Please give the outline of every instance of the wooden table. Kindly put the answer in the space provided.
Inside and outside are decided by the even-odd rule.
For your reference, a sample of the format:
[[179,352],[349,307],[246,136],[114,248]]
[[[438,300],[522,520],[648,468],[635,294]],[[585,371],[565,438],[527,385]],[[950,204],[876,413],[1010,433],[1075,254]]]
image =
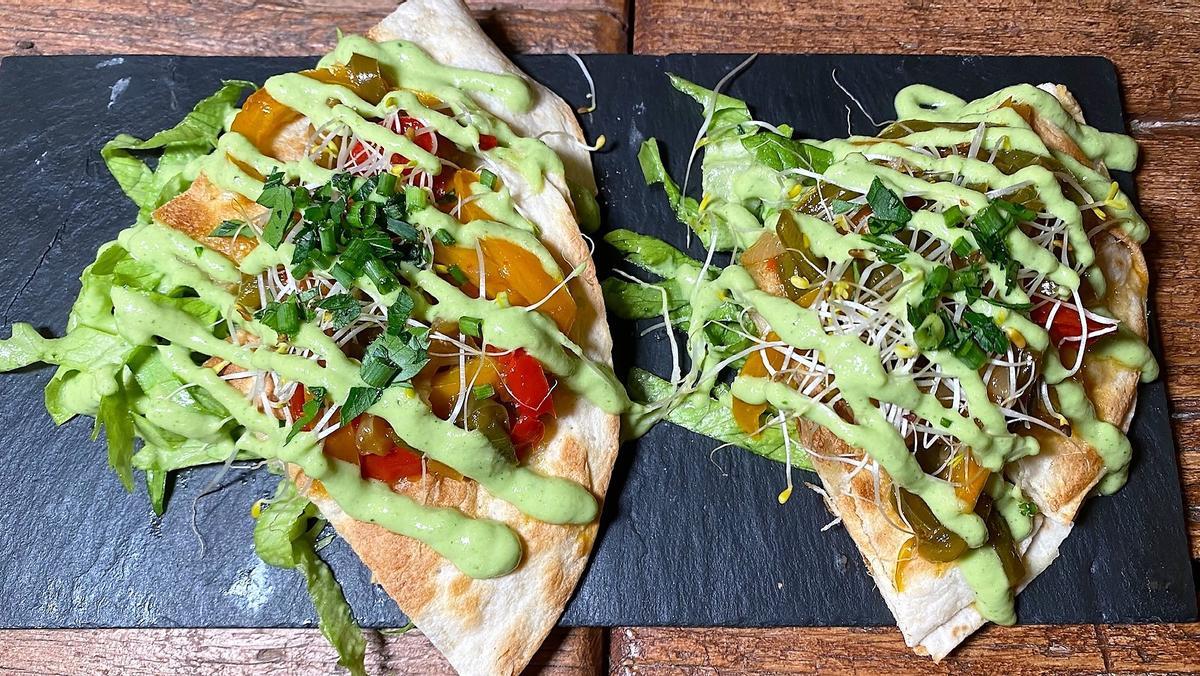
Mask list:
[[[1200,217],[1200,5],[1191,0],[977,0],[969,4],[939,0],[845,0],[835,3],[797,3],[785,0],[471,0],[487,30],[506,49],[534,52],[634,52],[733,51],[924,53],[1101,54],[1113,60],[1120,70],[1132,130],[1145,152],[1138,181],[1141,209],[1155,232],[1148,250],[1166,358],[1165,369],[1182,469],[1193,557],[1200,561],[1200,237],[1195,234]],[[911,654],[894,628],[803,628],[770,630],[627,628],[557,632],[533,661],[542,674],[610,672],[664,674],[730,672],[775,673],[822,671],[1023,673],[1027,672],[1200,671],[1200,623],[1167,625],[1103,625],[988,627],[939,666]],[[75,0],[10,0],[0,5],[0,54],[122,53],[310,55],[332,46],[335,27],[362,32],[390,10],[393,0],[303,0],[286,4],[259,0]],[[0,673],[231,673],[286,674],[328,671],[335,655],[315,630],[175,630],[0,631]],[[368,663],[373,672],[444,673],[449,669],[424,638],[415,632],[401,636],[371,635]]]

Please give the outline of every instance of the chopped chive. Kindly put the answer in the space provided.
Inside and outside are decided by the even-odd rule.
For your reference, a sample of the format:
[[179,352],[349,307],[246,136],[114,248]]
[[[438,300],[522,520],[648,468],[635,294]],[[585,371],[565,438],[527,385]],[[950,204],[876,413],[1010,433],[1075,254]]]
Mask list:
[[455,244],[456,241],[453,235],[445,229],[439,229],[434,233],[434,237],[443,245],[448,246]]
[[987,355],[981,347],[973,340],[968,338],[961,343],[955,350],[955,355],[965,364],[970,368],[974,370],[978,370],[984,366],[988,360]]
[[468,316],[462,316],[459,322],[459,331],[465,335],[478,338],[482,336],[482,319]]
[[490,384],[487,384],[479,386],[473,388],[472,393],[475,399],[482,400],[493,397],[495,393],[494,387]]
[[496,180],[495,174],[485,168],[480,171],[480,177],[479,182],[486,188],[490,190],[494,187]]
[[452,280],[456,285],[461,286],[467,284],[469,280],[463,270],[456,263],[449,266],[447,270]]

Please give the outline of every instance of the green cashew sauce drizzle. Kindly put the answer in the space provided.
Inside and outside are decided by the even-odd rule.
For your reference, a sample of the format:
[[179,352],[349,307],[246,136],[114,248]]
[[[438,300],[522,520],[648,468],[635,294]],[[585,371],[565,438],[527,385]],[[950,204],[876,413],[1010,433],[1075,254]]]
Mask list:
[[[117,335],[136,354],[153,355],[157,367],[225,410],[225,419],[179,405],[177,392],[139,391],[126,384],[131,411],[155,424],[142,426],[147,444],[134,463],[149,467],[164,456],[159,430],[184,436],[199,456],[219,461],[234,454],[292,463],[316,481],[348,515],[424,542],[469,576],[485,579],[510,573],[522,560],[522,543],[512,528],[497,520],[468,517],[456,508],[426,505],[391,490],[384,482],[362,479],[356,466],[325,457],[316,432],[291,430],[199,361],[210,356],[246,370],[272,372],[285,380],[325,390],[334,401],[345,401],[352,388],[365,386],[359,367],[315,323],[305,322],[287,341],[316,355],[311,359],[275,350],[280,336],[270,327],[236,310],[236,288],[244,276],[291,264],[295,245],[285,242],[275,249],[262,242],[238,265],[174,229],[146,220],[120,233],[116,244],[136,262],[162,276],[161,289],[189,289],[234,333],[256,339],[232,341],[217,337],[211,317],[197,317],[154,293],[120,285],[84,291],[76,309],[101,316],[102,329]],[[461,148],[484,153],[491,165],[516,171],[536,193],[548,175],[563,176],[559,157],[540,140],[522,137],[489,110],[526,111],[532,104],[530,87],[520,77],[443,66],[413,44],[400,41],[381,43],[347,35],[319,66],[347,62],[354,53],[373,58],[398,88],[373,105],[346,87],[291,73],[268,78],[264,88],[276,100],[303,115],[315,127],[339,124],[389,153],[399,153],[424,172],[440,173],[441,160],[406,137],[371,121],[400,108]],[[408,446],[453,469],[530,518],[551,524],[589,524],[598,517],[598,501],[588,488],[568,479],[540,474],[500,452],[484,434],[438,418],[409,386],[388,386],[367,412],[385,419]],[[404,271],[410,283],[433,294],[436,303],[418,302],[414,317],[428,323],[470,316],[481,320],[486,342],[501,349],[524,348],[568,388],[612,415],[627,409],[629,401],[609,365],[592,360],[549,319],[535,311],[468,296],[433,273],[415,269]],[[413,224],[432,232],[445,229],[460,246],[475,246],[479,239],[505,239],[533,254],[555,281],[564,276],[534,227],[517,209],[509,187],[486,188],[477,183],[470,188],[492,219],[462,223],[431,205],[408,212]],[[265,186],[247,167],[264,176],[280,170],[289,181],[324,185],[335,174],[306,157],[286,163],[262,153],[244,136],[228,130],[217,139],[215,151],[188,164],[184,177],[192,180],[202,174],[219,187],[255,201]],[[88,368],[52,387],[68,411],[96,413],[105,399],[122,391],[122,363],[105,370]],[[24,352],[13,363],[43,360],[64,364],[71,359],[69,338],[45,340],[18,324],[11,340],[0,344],[3,365],[18,345]],[[354,284],[374,300],[390,306],[401,291],[382,293],[364,277]],[[452,110],[451,116],[422,104],[415,91],[433,95]],[[480,137],[495,136],[496,147],[481,152]]]
[[[930,206],[914,212],[905,226],[952,245],[961,238],[974,250],[981,248],[972,229],[945,220],[941,211],[955,206],[969,219],[991,204],[990,192],[1034,191],[1041,212],[1062,221],[1073,259],[1087,273],[1083,277],[1062,258],[1018,228],[1009,229],[1004,240],[1013,261],[1040,274],[1064,298],[1078,291],[1084,280],[1100,295],[1105,287],[1078,203],[1065,193],[1060,180],[1066,174],[1137,242],[1146,239],[1147,225],[1101,171],[1048,148],[1022,115],[1003,103],[1025,105],[1063,130],[1087,155],[1117,169],[1130,170],[1136,163],[1137,145],[1126,136],[1101,132],[1075,121],[1051,94],[1028,85],[1013,86],[972,103],[922,84],[903,89],[895,99],[898,120],[923,121],[899,136],[852,138],[805,142],[830,153],[830,166],[818,172],[823,183],[865,195],[877,180],[898,195],[922,197]],[[958,382],[966,415],[918,388],[910,374],[887,372],[880,350],[853,336],[827,332],[817,311],[758,289],[747,269],[733,263],[714,279],[699,279],[697,270],[682,270],[680,285],[691,286],[691,317],[710,317],[726,301],[754,311],[786,344],[802,352],[814,352],[833,376],[830,384],[853,415],[850,423],[826,404],[771,379],[738,375],[730,394],[749,405],[767,405],[817,423],[877,462],[897,485],[921,498],[943,525],[961,537],[972,549],[955,563],[976,595],[976,608],[987,619],[1004,624],[1014,623],[1013,592],[983,521],[957,497],[953,484],[925,472],[896,428],[880,413],[879,402],[891,403],[916,414],[928,426],[961,442],[979,464],[994,473],[985,487],[1016,542],[1027,538],[1035,527],[1020,490],[1001,476],[1007,464],[1040,452],[1036,437],[1011,433],[1002,410],[991,399],[983,376],[947,350],[925,349],[922,356]],[[805,177],[747,162],[727,137],[710,138],[704,168],[705,202],[698,208],[726,226],[742,249],[754,244],[763,232],[773,230]],[[1030,348],[1042,354],[1042,372],[1074,434],[1096,450],[1107,470],[1097,489],[1108,494],[1124,484],[1131,455],[1130,443],[1119,427],[1099,419],[1081,384],[1069,376],[1047,331],[1023,315],[977,299],[968,307],[1019,333]],[[875,248],[865,236],[840,230],[825,220],[794,211],[790,215],[812,253],[833,263],[848,262]],[[897,266],[903,277],[896,294],[881,310],[902,321],[921,299],[922,282],[936,266],[919,254],[906,250]],[[1107,358],[1141,371],[1144,381],[1157,377],[1157,366],[1143,340],[1123,329],[1091,349],[1088,359]],[[1001,149],[1027,154],[1029,162],[1006,172],[992,162],[956,154],[941,156],[928,149],[968,146],[975,142],[984,157]],[[1030,297],[1016,284],[1006,291],[1006,269],[988,260],[983,269],[1003,302],[1027,307]],[[689,328],[689,357],[710,366],[710,344],[700,321]],[[969,300],[960,290],[946,294],[965,306]]]

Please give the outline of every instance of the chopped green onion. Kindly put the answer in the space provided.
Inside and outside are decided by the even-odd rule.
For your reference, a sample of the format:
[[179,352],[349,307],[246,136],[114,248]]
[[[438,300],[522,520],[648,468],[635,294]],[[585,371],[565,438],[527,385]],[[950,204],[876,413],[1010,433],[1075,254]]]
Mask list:
[[953,252],[961,257],[968,257],[974,250],[970,242],[964,237],[958,237],[952,245]]
[[459,322],[459,331],[465,335],[478,338],[482,336],[482,319],[468,316],[462,316]]
[[479,183],[489,190],[493,189],[496,181],[496,175],[487,169],[482,169],[480,172],[480,176]]
[[395,192],[396,176],[390,173],[383,173],[378,176],[378,181],[376,187],[376,193],[384,197],[391,197]]
[[390,293],[399,285],[399,281],[380,259],[373,257],[367,260],[364,265],[364,273],[371,281],[381,293]]
[[361,373],[361,378],[368,386],[380,388],[386,387],[397,373],[398,369],[386,360],[377,358],[365,360],[362,366]]
[[357,276],[345,267],[339,263],[335,263],[329,270],[329,274],[346,289],[352,289]]
[[461,286],[467,284],[469,280],[463,270],[457,264],[453,264],[448,267],[448,272],[452,280],[456,285]]
[[456,240],[450,232],[444,229],[438,229],[434,234],[435,239],[443,245],[448,246],[455,244]]
[[973,340],[968,338],[961,343],[955,350],[955,355],[965,364],[973,370],[977,370],[983,367],[987,363],[988,359],[987,355],[981,347]]
[[334,223],[330,221],[322,224],[318,226],[319,244],[320,250],[324,253],[329,254],[336,253],[337,249],[336,232]]
[[479,386],[473,388],[472,393],[475,399],[480,400],[491,398],[495,393],[494,387],[490,384],[487,384]]
[[957,205],[953,205],[943,212],[944,223],[947,228],[954,227],[962,223],[964,218],[961,208]]
[[409,185],[405,189],[405,199],[408,212],[411,213],[422,209],[428,204],[427,194],[424,190],[418,187]]

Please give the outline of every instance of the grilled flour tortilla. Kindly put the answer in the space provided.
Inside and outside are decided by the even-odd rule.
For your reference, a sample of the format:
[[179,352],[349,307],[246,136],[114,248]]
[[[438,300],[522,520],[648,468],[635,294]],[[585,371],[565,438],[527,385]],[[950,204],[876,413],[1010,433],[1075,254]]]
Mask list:
[[[703,264],[656,240],[621,231],[608,240],[661,283],[605,281],[609,309],[621,316],[650,320],[645,287],[666,296],[663,306],[686,309],[670,319],[687,328],[690,369],[667,380],[635,371],[637,388],[671,421],[787,464],[790,473],[779,503],[792,496],[791,467],[813,468],[820,476],[828,505],[852,535],[910,647],[939,659],[984,622],[1014,623],[1014,595],[1054,560],[1083,499],[1094,492],[1111,493],[1124,484],[1132,451],[1126,436],[1139,381],[1156,378],[1157,367],[1146,345],[1147,269],[1139,248],[1148,230],[1107,169],[1133,170],[1138,150],[1132,139],[1087,127],[1075,101],[1063,87],[1017,85],[972,102],[925,85],[907,86],[896,95],[897,120],[869,136],[803,141],[790,138],[790,127],[754,119],[746,103],[672,76],[672,85],[702,106],[704,122],[694,152],[703,147],[702,197],[690,198],[667,174],[654,139],[638,155],[649,183],[661,183],[676,214],[708,248]],[[717,271],[712,251],[731,251],[735,262]],[[719,376],[732,366],[739,370],[727,387]]]
[[[422,506],[419,520],[432,518],[434,508],[466,521],[458,527],[423,520],[415,531],[446,529],[438,544],[378,519],[386,506],[376,497],[381,483],[368,495],[353,482],[337,491],[315,468],[329,470],[315,455],[306,462],[289,462],[288,474],[357,553],[402,610],[463,674],[513,674],[522,671],[561,613],[586,564],[597,531],[595,501],[605,496],[618,444],[618,415],[624,394],[611,376],[611,346],[599,284],[575,215],[572,196],[591,199],[595,186],[582,134],[569,108],[560,98],[525,76],[491,43],[458,0],[409,0],[367,34],[371,39],[346,37],[321,65],[335,68],[366,56],[378,61],[385,77],[396,75],[408,97],[399,106],[428,107],[434,111],[402,110],[398,128],[410,141],[443,159],[442,174],[454,174],[459,203],[452,218],[430,207],[413,219],[434,247],[433,270],[402,271],[414,289],[433,293],[431,308],[413,314],[437,328],[457,323],[457,330],[434,329],[450,336],[431,340],[431,363],[414,376],[416,392],[431,387],[430,406],[378,411],[391,425],[391,433],[424,453],[442,472],[419,468],[417,476],[390,480],[404,469],[371,476],[371,453],[355,457],[368,477],[389,480],[392,491]],[[366,176],[391,173],[398,183],[443,186],[430,172],[399,170],[404,162],[377,146],[387,135],[352,121],[353,138],[330,136],[329,131],[354,114],[354,96],[344,96],[342,107],[322,100],[332,92],[312,89],[323,76],[273,78],[260,91],[273,97],[265,103],[252,97],[240,114],[277,115],[279,106],[296,107],[296,117],[263,131],[235,119],[232,129],[251,139],[262,156],[235,142],[226,147],[234,162],[203,168],[190,189],[155,211],[155,219],[244,264],[260,244],[246,234],[218,234],[223,222],[263,222],[270,211],[236,190],[243,179],[238,169],[266,174],[281,161],[305,178],[314,157]],[[467,433],[465,423],[439,420],[438,388],[455,390],[443,405],[472,418],[480,387],[509,391],[508,432],[527,475],[516,477],[478,432]],[[565,292],[543,286],[547,318],[503,307],[501,300],[472,300],[492,288],[487,298],[494,298],[504,283],[510,305],[538,305],[538,298],[517,280],[529,265],[551,269],[553,283],[571,274]],[[535,439],[520,438],[524,404],[516,390],[527,378],[558,379],[530,408],[545,408],[558,415],[530,414],[533,426],[546,432]],[[478,353],[480,338],[500,345],[492,362],[481,366],[438,351],[468,340]],[[488,525],[493,531],[475,550],[463,552],[456,539],[473,537],[469,527]],[[442,226],[453,233],[451,240],[504,241],[507,250],[442,242]],[[482,458],[456,455],[456,445],[483,438]],[[489,491],[472,474],[472,466],[492,474],[502,495]],[[222,370],[222,377],[237,378],[252,364],[234,363]],[[527,360],[496,376],[507,360],[525,351]],[[566,494],[579,509],[545,506]],[[480,125],[478,137],[465,133],[457,120]],[[253,397],[251,378],[229,379]],[[421,128],[440,118],[437,140]],[[418,420],[426,430],[412,430],[404,421]],[[358,94],[367,99],[371,84],[359,85]],[[325,437],[325,456],[338,436]],[[333,158],[320,159],[324,142]],[[480,197],[473,206],[463,190]],[[438,358],[449,362],[445,370],[437,370]],[[361,451],[364,424],[357,424]],[[469,318],[483,327],[467,328]]]
[[[887,494],[894,489],[886,475],[878,486],[868,472],[854,472],[854,466],[828,458],[858,459],[863,455],[825,429],[804,421],[801,442],[814,451],[813,464],[822,481],[830,510],[839,516],[860,549],[869,570],[902,631],[907,644],[938,661],[987,621],[976,607],[976,595],[957,566],[927,562],[916,556],[898,557],[910,535],[893,525],[903,521]],[[1058,547],[1069,534],[1078,507],[1108,473],[1104,459],[1084,438],[1039,433],[1040,452],[1010,465],[1008,475],[1040,509],[1030,534],[1018,543],[1026,571],[1018,591],[1049,566],[1058,555]],[[1092,236],[1097,265],[1108,283],[1102,302],[1125,327],[1145,342],[1148,273],[1139,243],[1119,229],[1106,229]],[[1102,354],[1087,353],[1077,375],[1098,419],[1128,431],[1142,371]],[[1030,111],[1030,124],[1048,148],[1072,157],[1089,166],[1094,164],[1062,128]],[[1073,98],[1062,86],[1044,85],[1080,125],[1084,121]]]

